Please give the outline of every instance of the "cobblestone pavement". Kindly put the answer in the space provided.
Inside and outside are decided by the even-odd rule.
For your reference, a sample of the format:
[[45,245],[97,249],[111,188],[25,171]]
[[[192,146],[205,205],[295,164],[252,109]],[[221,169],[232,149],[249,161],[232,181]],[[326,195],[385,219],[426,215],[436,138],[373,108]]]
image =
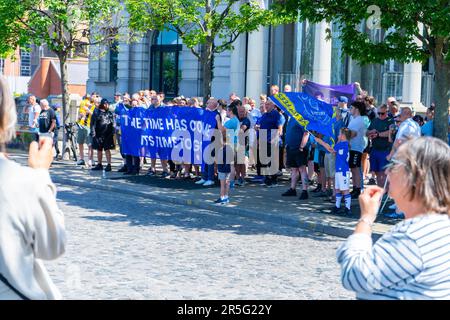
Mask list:
[[157,203],[146,199],[113,193],[109,194],[92,189],[58,186],[58,202],[65,214],[68,237],[68,246],[64,256],[55,261],[46,262],[50,274],[66,299],[346,299],[353,298],[353,294],[342,288],[339,278],[339,267],[336,262],[335,252],[342,239],[303,231],[299,229],[268,224],[204,210],[189,211],[181,206]]

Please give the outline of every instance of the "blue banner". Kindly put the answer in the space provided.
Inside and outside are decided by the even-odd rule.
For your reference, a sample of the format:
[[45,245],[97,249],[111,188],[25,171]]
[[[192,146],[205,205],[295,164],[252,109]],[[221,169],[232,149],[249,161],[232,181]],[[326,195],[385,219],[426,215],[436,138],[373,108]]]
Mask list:
[[335,122],[334,111],[332,105],[317,99],[305,93],[293,92],[289,92],[287,93],[279,93],[269,98],[275,103],[275,104],[297,120],[304,128],[310,131],[315,131],[329,137],[334,137],[333,130],[333,123]]
[[217,113],[198,108],[184,107],[162,107],[150,109],[146,109],[141,107],[136,107],[129,110],[124,109],[119,111],[122,136],[122,150],[124,154],[136,156],[143,156],[156,159],[170,160],[181,162],[196,164],[203,164],[203,152],[207,145],[210,143],[212,132],[216,125],[215,118]]

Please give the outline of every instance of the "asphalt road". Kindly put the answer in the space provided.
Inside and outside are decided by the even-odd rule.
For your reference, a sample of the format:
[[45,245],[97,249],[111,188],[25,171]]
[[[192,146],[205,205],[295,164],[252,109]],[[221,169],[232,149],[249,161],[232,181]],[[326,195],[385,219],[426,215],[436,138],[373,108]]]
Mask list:
[[121,194],[58,185],[58,202],[65,214],[68,243],[65,255],[55,261],[46,262],[50,274],[66,299],[353,299],[354,294],[344,289],[340,283],[340,272],[335,255],[336,250],[343,239],[297,229],[220,214],[215,212],[173,205]]

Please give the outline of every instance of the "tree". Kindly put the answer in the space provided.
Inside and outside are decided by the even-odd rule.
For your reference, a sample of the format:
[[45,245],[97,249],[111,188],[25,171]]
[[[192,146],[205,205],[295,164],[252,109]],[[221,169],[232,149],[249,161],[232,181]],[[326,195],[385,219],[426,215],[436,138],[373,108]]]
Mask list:
[[[11,56],[17,47],[25,47],[30,44],[41,45],[45,44],[52,51],[56,54],[59,59],[60,65],[63,103],[62,114],[64,124],[67,120],[69,101],[67,63],[68,58],[72,56],[77,47],[101,44],[109,45],[117,39],[122,19],[119,14],[123,8],[119,0],[0,0],[0,56]],[[66,138],[64,132],[63,145],[64,154]]]
[[[307,0],[283,0],[274,4],[274,10],[282,17],[292,22],[308,20],[315,23],[325,20],[329,22],[334,21],[339,23],[341,32],[340,37],[343,43],[343,49],[345,53],[364,64],[371,63],[382,63],[387,60],[392,59],[405,63],[409,63],[415,61],[424,62],[431,57],[434,64],[435,74],[435,83],[434,96],[436,107],[434,122],[434,136],[447,142],[448,126],[448,110],[450,95],[450,0],[417,0],[413,1],[395,0],[373,0],[369,1],[351,0],[329,0],[325,1]],[[368,29],[381,28],[388,31],[381,42],[375,43],[371,41],[369,36],[365,31],[363,25],[367,25]],[[420,40],[419,44],[416,39]]]
[[[257,30],[260,26],[268,24],[272,16],[270,11],[260,7],[261,0],[240,4],[241,0],[126,0],[127,10],[130,15],[129,27],[144,33],[149,30],[171,30],[177,33],[184,43],[198,59],[202,66],[203,95],[206,100],[211,94],[214,65],[214,56],[227,50],[231,50],[235,41],[242,33]],[[239,6],[239,10],[234,10],[233,6]]]

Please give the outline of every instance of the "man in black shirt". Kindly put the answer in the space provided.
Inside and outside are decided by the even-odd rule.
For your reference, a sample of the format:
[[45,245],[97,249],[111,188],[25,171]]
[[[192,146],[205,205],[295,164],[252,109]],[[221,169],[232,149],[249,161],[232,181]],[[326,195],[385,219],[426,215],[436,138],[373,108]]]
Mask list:
[[40,101],[41,111],[38,119],[39,127],[39,132],[42,133],[54,133],[54,131],[56,127],[56,114],[54,110],[50,108],[49,103],[46,99],[44,99]]
[[377,184],[379,187],[383,187],[386,180],[386,177],[383,170],[388,163],[387,157],[391,151],[392,145],[389,141],[389,128],[394,123],[393,119],[388,117],[388,108],[385,104],[379,107],[378,113],[378,117],[373,120],[368,128],[367,135],[373,144],[370,153],[370,166],[372,171],[376,173],[377,180]]
[[114,141],[114,117],[111,111],[109,111],[109,104],[106,99],[102,99],[98,108],[95,110],[91,120],[91,128],[90,132],[92,136],[92,145],[94,150],[97,150],[98,163],[97,166],[91,169],[95,171],[103,169],[102,160],[102,151],[105,150],[107,161],[107,165],[104,171],[111,171],[111,150],[115,148]]

